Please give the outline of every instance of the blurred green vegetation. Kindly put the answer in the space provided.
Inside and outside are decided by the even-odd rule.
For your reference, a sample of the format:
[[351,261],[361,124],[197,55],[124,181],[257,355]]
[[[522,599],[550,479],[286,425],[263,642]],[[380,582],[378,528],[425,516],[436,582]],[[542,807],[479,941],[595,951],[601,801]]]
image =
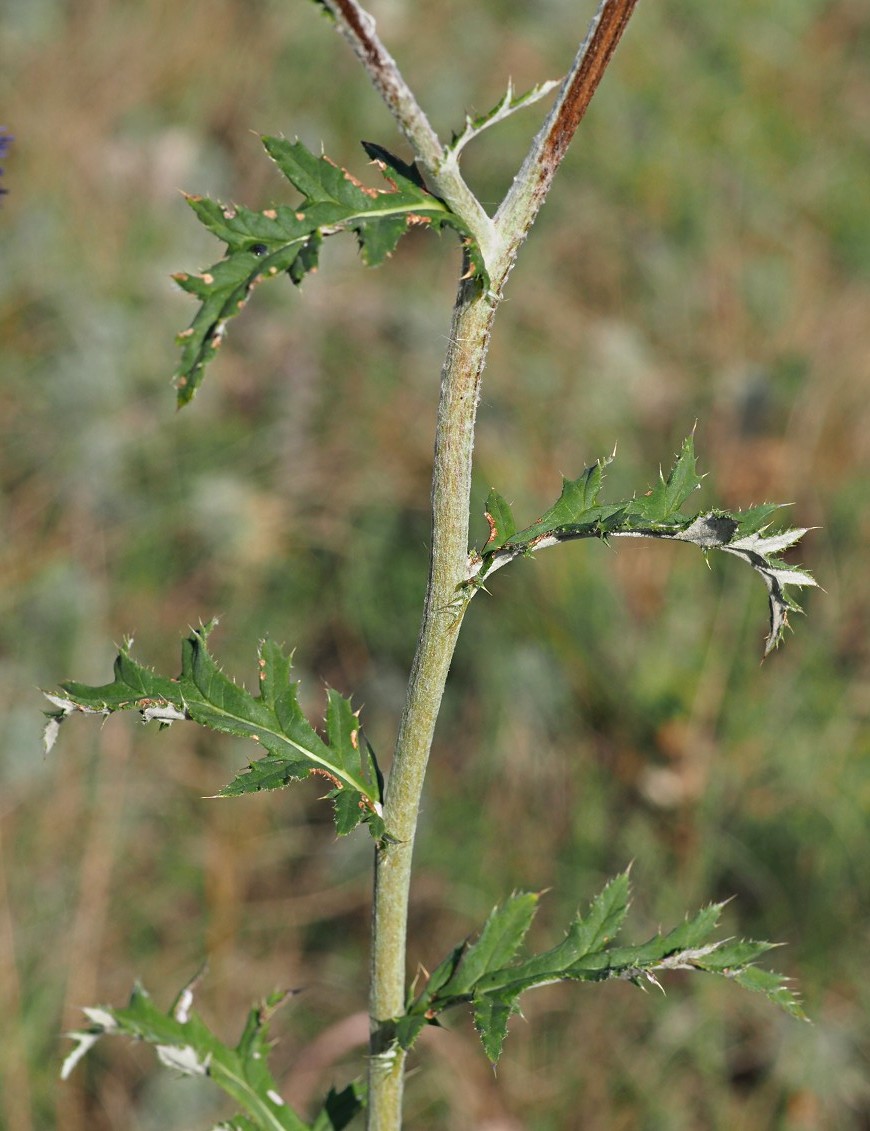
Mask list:
[[[708,485],[700,504],[794,500],[793,522],[816,526],[799,555],[822,581],[784,650],[758,667],[767,609],[761,584],[736,562],[703,563],[685,546],[579,544],[506,569],[469,610],[436,743],[419,839],[409,961],[431,967],[513,888],[549,888],[534,941],[547,939],[614,873],[634,859],[634,939],[713,899],[729,897],[727,932],[787,942],[772,961],[797,979],[814,1025],[798,1025],[747,993],[697,977],[669,980],[666,998],[621,985],[540,991],[511,1031],[498,1077],[493,1079],[467,1019],[426,1035],[408,1091],[409,1128],[646,1131],[870,1128],[868,773],[868,274],[868,8],[858,0],[663,0],[641,4],[512,278],[491,349],[477,444],[476,509],[494,484],[528,522],[556,497],[560,479],[619,444],[611,495],[647,483],[693,425]],[[253,131],[294,134],[366,178],[360,137],[403,151],[392,124],[345,46],[309,3],[7,0],[0,28],[0,118],[16,139],[5,163],[0,239],[2,609],[0,624],[0,1125],[7,1131],[145,1131],[210,1125],[210,1095],[157,1069],[148,1050],[107,1043],[60,1086],[61,1033],[79,1023],[81,1005],[124,1001],[136,976],[165,1003],[206,958],[202,1012],[229,1038],[252,1000],[280,985],[306,988],[276,1021],[275,1073],[299,1103],[359,1070],[364,1029],[370,847],[364,834],[337,844],[316,784],[234,803],[206,800],[251,753],[180,726],[160,735],[125,720],[73,720],[47,760],[39,749],[40,685],[108,679],[114,642],[134,633],[138,659],[172,671],[186,625],[221,614],[214,650],[236,677],[253,682],[256,641],[267,632],[294,647],[310,713],[323,710],[322,682],[354,695],[375,748],[388,761],[424,589],[433,415],[459,257],[451,237],[409,236],[386,268],[364,271],[349,241],[325,248],[322,270],[298,293],[279,283],[262,288],[231,333],[194,406],[175,414],[173,336],[194,313],[167,275],[215,261],[220,249],[197,225],[178,189],[259,205],[287,198]],[[593,7],[567,0],[379,1],[379,28],[443,134],[495,103],[511,75],[517,90],[561,73]],[[534,109],[487,134],[468,151],[467,176],[486,202],[499,200],[540,117]]]

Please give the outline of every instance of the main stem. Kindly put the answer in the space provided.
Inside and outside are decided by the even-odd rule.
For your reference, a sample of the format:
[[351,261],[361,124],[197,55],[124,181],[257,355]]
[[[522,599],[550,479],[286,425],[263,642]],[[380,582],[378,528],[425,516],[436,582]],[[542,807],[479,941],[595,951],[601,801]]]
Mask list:
[[457,599],[459,584],[465,579],[468,547],[472,453],[477,402],[496,301],[466,283],[461,283],[454,309],[450,341],[443,368],[436,432],[432,493],[432,534],[429,581],[421,629],[385,801],[384,820],[393,840],[379,847],[376,854],[371,971],[371,1013],[373,1026],[369,1080],[368,1131],[396,1131],[400,1128],[405,1054],[395,1043],[389,1020],[405,1013],[407,912],[414,838],[427,762],[445,684],[461,622],[462,605]]
[[407,916],[413,848],[423,784],[435,726],[464,608],[457,587],[466,579],[472,458],[477,403],[492,322],[515,256],[548,192],[557,169],[635,7],[637,0],[599,0],[598,9],[546,120],[495,217],[491,220],[462,179],[455,157],[440,142],[388,52],[377,37],[374,21],[357,0],[321,0],[348,39],[431,179],[434,188],[467,225],[483,255],[490,276],[487,290],[465,276],[460,284],[442,376],[434,456],[430,572],[422,624],[385,799],[384,817],[389,837],[376,849],[370,1005],[371,1026],[368,1114],[368,1131],[400,1131],[405,1054],[396,1043],[393,1021],[404,1013]]

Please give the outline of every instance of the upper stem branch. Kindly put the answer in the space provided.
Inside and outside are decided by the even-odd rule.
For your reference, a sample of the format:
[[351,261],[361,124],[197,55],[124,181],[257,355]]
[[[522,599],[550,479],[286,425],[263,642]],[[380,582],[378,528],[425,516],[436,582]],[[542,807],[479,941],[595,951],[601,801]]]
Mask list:
[[448,152],[402,75],[397,64],[378,37],[374,18],[355,0],[320,0],[334,17],[338,28],[353,49],[413,150],[416,159],[422,164],[435,191],[469,226],[486,260],[493,233],[492,221],[465,182],[455,162],[448,159]]
[[500,234],[507,238],[524,238],[548,193],[556,172],[599,84],[606,68],[636,6],[638,0],[600,0],[599,6],[547,118],[532,145],[519,171],[495,216],[495,222]]

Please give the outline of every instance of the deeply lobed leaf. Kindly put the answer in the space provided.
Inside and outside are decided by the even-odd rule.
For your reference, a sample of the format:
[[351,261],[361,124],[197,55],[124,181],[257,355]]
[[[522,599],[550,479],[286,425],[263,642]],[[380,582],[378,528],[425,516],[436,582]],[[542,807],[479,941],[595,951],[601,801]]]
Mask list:
[[361,740],[359,720],[349,700],[329,688],[325,741],[305,718],[298,704],[298,682],[291,681],[291,660],[273,640],[262,641],[258,655],[259,695],[254,696],[223,673],[206,647],[211,625],[193,631],[182,645],[182,669],[179,677],[168,679],[137,663],[129,654],[131,642],[126,642],[115,661],[115,679],[110,685],[92,686],[70,681],[61,685],[60,694],[47,694],[56,709],[50,714],[45,739],[47,751],[54,742],[59,724],[74,712],[106,715],[129,709],[138,710],[145,720],[165,725],[188,719],[217,731],[254,740],[267,755],[249,764],[218,795],[231,796],[280,788],[314,774],[329,780],[338,832],[346,835],[363,820],[377,839],[384,835],[378,772],[370,746]]
[[429,193],[417,170],[376,145],[363,142],[365,150],[387,179],[388,189],[370,189],[324,157],[316,157],[301,142],[267,136],[262,139],[268,154],[303,199],[297,206],[279,205],[256,212],[239,205],[225,205],[196,195],[186,198],[201,222],[226,245],[225,257],[201,273],[179,273],[173,276],[180,287],[198,299],[201,305],[189,328],[177,337],[183,353],[175,377],[179,406],[190,401],[201,383],[205,368],[222,342],[228,320],[240,313],[259,282],[286,273],[297,286],[316,267],[323,238],[345,230],[355,233],[365,264],[378,265],[393,252],[401,236],[413,226],[451,227],[459,233],[469,261],[469,272],[486,285],[486,273],[482,258],[463,221],[438,198]]
[[564,479],[559,499],[535,522],[519,531],[508,502],[493,489],[488,497],[485,511],[491,534],[482,549],[469,555],[468,577],[463,598],[467,603],[491,573],[517,558],[566,541],[592,537],[630,537],[668,539],[693,543],[704,551],[721,550],[745,560],[762,578],[768,591],[770,622],[763,653],[766,658],[780,643],[788,623],[788,611],[802,611],[785,587],[817,586],[809,572],[782,562],[778,555],[798,542],[808,530],[800,528],[769,532],[771,520],[782,505],[766,504],[731,513],[719,509],[693,515],[682,514],[681,507],[702,483],[697,473],[693,437],[686,438],[667,478],[660,471],[657,483],[645,493],[615,504],[601,503],[600,496],[605,468],[612,458],[597,461],[574,480]]
[[593,901],[586,915],[576,914],[563,941],[544,953],[517,960],[514,955],[529,926],[537,906],[537,896],[515,895],[491,913],[477,943],[457,947],[433,973],[425,988],[410,1005],[407,1015],[394,1023],[398,1041],[408,1049],[426,1022],[435,1024],[440,1013],[459,1004],[470,1003],[486,1054],[494,1064],[499,1058],[511,1015],[518,1012],[520,995],[531,989],[558,981],[596,982],[617,978],[639,984],[658,983],[658,975],[674,970],[697,970],[720,974],[762,994],[797,1018],[804,1016],[799,1003],[782,976],[756,968],[755,961],[773,946],[769,942],[710,940],[721,913],[722,904],[706,907],[669,932],[659,933],[640,946],[612,946],[629,907],[628,872],[614,878]]
[[159,1010],[142,986],[136,984],[127,1008],[85,1008],[89,1027],[69,1034],[77,1045],[65,1059],[61,1074],[66,1079],[86,1052],[105,1035],[123,1035],[153,1045],[161,1062],[182,1075],[207,1077],[239,1105],[240,1112],[218,1127],[235,1131],[341,1131],[364,1106],[364,1091],[359,1085],[351,1085],[340,1094],[331,1090],[320,1112],[311,1125],[300,1118],[283,1100],[267,1063],[271,1045],[268,1036],[270,1018],[289,997],[289,993],[275,993],[251,1009],[238,1045],[231,1047],[219,1039],[192,1008],[195,980],[181,991],[169,1012]]

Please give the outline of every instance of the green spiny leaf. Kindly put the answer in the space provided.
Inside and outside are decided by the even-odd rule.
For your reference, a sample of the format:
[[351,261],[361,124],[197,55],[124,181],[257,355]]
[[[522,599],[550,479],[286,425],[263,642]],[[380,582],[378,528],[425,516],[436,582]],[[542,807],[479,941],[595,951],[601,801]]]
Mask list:
[[490,530],[490,536],[484,548],[490,553],[499,548],[516,533],[516,525],[510,505],[498,492],[491,489],[486,501],[485,514]]
[[682,505],[693,492],[701,487],[701,479],[696,472],[696,458],[694,450],[693,435],[685,439],[667,480],[660,470],[658,483],[648,492],[636,501],[636,510],[638,515],[650,522],[663,523],[668,521],[678,514]]
[[768,592],[770,623],[763,654],[765,658],[781,643],[790,611],[801,611],[786,587],[811,587],[817,584],[809,572],[783,562],[778,556],[800,540],[808,528],[770,531],[770,521],[781,505],[768,503],[733,513],[717,509],[691,516],[682,514],[679,508],[701,483],[697,470],[692,436],[686,439],[667,478],[660,474],[658,484],[645,495],[613,504],[603,504],[599,498],[607,460],[599,460],[575,480],[564,479],[559,499],[539,520],[503,539],[489,502],[497,510],[502,496],[493,491],[486,502],[491,531],[500,535],[469,556],[467,579],[458,599],[467,603],[492,573],[515,559],[563,542],[592,537],[604,539],[620,537],[669,539],[692,543],[704,551],[721,550],[744,560],[762,577]]
[[495,907],[489,916],[479,939],[466,949],[455,973],[443,988],[443,993],[458,997],[470,991],[475,984],[491,970],[498,969],[511,960],[526,934],[536,911],[539,897],[533,893],[520,893],[512,896],[502,905]]
[[475,1027],[479,1034],[486,1055],[493,1065],[498,1062],[507,1033],[508,1022],[513,1014],[517,1012],[516,995],[493,993],[480,998],[475,998],[473,1005],[473,1014]]
[[406,163],[378,144],[364,141],[362,144],[367,154],[379,167],[397,191],[410,193],[421,192],[428,195],[428,190],[416,164],[412,163]]
[[807,1020],[798,997],[787,985],[789,979],[774,972],[761,969],[755,963],[767,952],[777,946],[768,942],[752,940],[732,940],[715,949],[712,953],[699,959],[696,964],[698,968],[729,977],[745,988],[761,993],[796,1019]]
[[451,979],[454,975],[469,945],[467,941],[458,945],[435,969],[429,977],[425,987],[423,996],[427,1001],[436,996]]
[[317,266],[322,238],[343,231],[355,232],[364,262],[376,266],[393,252],[399,239],[411,226],[452,227],[459,233],[473,272],[483,286],[488,284],[482,258],[465,224],[439,199],[428,192],[418,171],[372,143],[363,144],[390,184],[388,189],[370,189],[324,157],[316,157],[301,143],[275,137],[263,137],[263,145],[284,176],[303,197],[297,206],[279,205],[256,212],[239,205],[224,205],[196,195],[187,198],[200,221],[227,246],[225,257],[202,273],[173,275],[180,287],[200,300],[200,308],[189,328],[177,337],[183,352],[176,376],[179,406],[191,400],[202,380],[205,368],[224,338],[227,321],[241,312],[257,283],[286,272],[296,285]]
[[80,1058],[104,1035],[123,1035],[152,1044],[163,1064],[184,1075],[205,1076],[240,1105],[241,1113],[230,1126],[245,1128],[250,1126],[262,1131],[307,1131],[309,1125],[299,1118],[282,1099],[267,1064],[269,1019],[274,1011],[289,995],[274,995],[250,1012],[240,1043],[233,1049],[215,1036],[192,1009],[193,989],[192,983],[178,997],[168,1014],[157,1008],[143,988],[137,985],[126,1008],[84,1009],[90,1023],[89,1028],[70,1034],[78,1044],[64,1062],[62,1077],[67,1079]]
[[350,701],[330,687],[327,691],[327,702],[326,725],[328,742],[335,750],[340,751],[343,765],[359,774],[363,771],[360,748],[359,721],[357,714],[353,711]]
[[548,94],[560,84],[556,81],[548,80],[519,95],[514,95],[513,86],[509,83],[506,93],[492,109],[483,115],[473,118],[467,115],[464,128],[461,134],[453,136],[449,150],[456,158],[467,144],[487,128],[507,118],[518,110],[533,104]]
[[[407,223],[429,225],[436,231],[445,226],[453,228],[459,235],[468,264],[467,277],[472,278],[481,289],[489,285],[489,279],[482,253],[465,223],[440,200],[443,211],[429,213],[424,208],[415,209]],[[423,202],[427,204],[436,198],[431,197],[416,166],[407,164],[376,143],[363,142],[363,147],[396,192],[404,193],[410,196],[423,193]]]
[[258,660],[260,695],[254,696],[223,673],[206,647],[211,625],[192,632],[182,645],[182,672],[176,679],[166,679],[131,659],[127,641],[116,660],[114,683],[97,687],[71,682],[61,685],[60,693],[47,695],[57,709],[50,716],[46,732],[46,748],[51,748],[60,722],[74,712],[106,715],[130,708],[140,711],[145,721],[156,721],[164,726],[187,718],[213,730],[254,740],[267,755],[251,764],[221,791],[219,796],[232,796],[279,788],[315,774],[330,781],[339,833],[347,833],[363,820],[377,839],[384,835],[377,770],[368,745],[361,743],[358,717],[348,700],[329,689],[325,742],[305,718],[298,704],[298,684],[290,679],[291,661],[274,642],[267,640],[261,644]]
[[774,972],[764,970],[752,965],[747,965],[726,973],[726,975],[745,988],[760,993],[798,1020],[808,1020],[796,995],[786,985],[788,979]]
[[750,535],[766,528],[776,515],[776,512],[782,509],[782,505],[766,503],[737,512],[738,526],[736,533],[741,537]]
[[403,1049],[408,1050],[412,1047],[422,1030],[433,1022],[422,1012],[408,1014],[396,1019],[391,1023],[396,1042]]
[[363,818],[364,810],[360,795],[346,789],[333,789],[328,795],[333,802],[334,817],[337,831],[340,836],[347,835],[357,827]]
[[366,1090],[364,1084],[355,1080],[340,1092],[330,1089],[323,1108],[311,1126],[311,1131],[342,1131],[366,1105]]
[[506,540],[506,546],[532,548],[534,544],[564,528],[588,527],[591,531],[604,516],[604,511],[611,512],[614,508],[601,508],[597,506],[605,468],[609,460],[600,460],[588,468],[575,480],[563,478],[561,494],[556,503],[544,513],[539,520]]
[[627,914],[629,902],[629,881],[627,870],[611,880],[595,898],[585,916],[578,913],[569,927],[564,940],[552,949],[530,959],[523,964],[524,976],[535,978],[539,976],[549,977],[566,969],[585,958],[588,954],[601,952],[616,936]]
[[710,905],[667,933],[659,933],[638,946],[612,946],[626,913],[629,899],[628,876],[626,872],[612,881],[592,903],[586,916],[576,915],[562,942],[548,951],[519,960],[514,955],[534,912],[536,897],[515,896],[491,914],[477,945],[453,950],[409,1009],[407,1039],[412,1041],[426,1020],[433,1022],[443,1010],[471,1001],[474,1017],[486,1054],[494,1062],[499,1058],[510,1016],[518,1011],[520,995],[531,989],[557,981],[598,982],[616,978],[639,984],[658,984],[658,976],[676,970],[696,970],[719,974],[759,992],[794,1016],[802,1016],[800,1006],[779,975],[758,970],[754,962],[772,947],[770,943],[721,941],[710,938],[717,926],[722,904]]
[[106,714],[135,705],[139,709],[145,709],[152,700],[154,704],[170,704],[176,701],[178,696],[178,687],[175,681],[157,676],[153,671],[138,664],[128,653],[132,642],[128,641],[121,649],[114,663],[115,680],[110,684],[94,687],[70,681],[63,685],[63,690],[75,701],[87,699],[89,705],[88,709]]

